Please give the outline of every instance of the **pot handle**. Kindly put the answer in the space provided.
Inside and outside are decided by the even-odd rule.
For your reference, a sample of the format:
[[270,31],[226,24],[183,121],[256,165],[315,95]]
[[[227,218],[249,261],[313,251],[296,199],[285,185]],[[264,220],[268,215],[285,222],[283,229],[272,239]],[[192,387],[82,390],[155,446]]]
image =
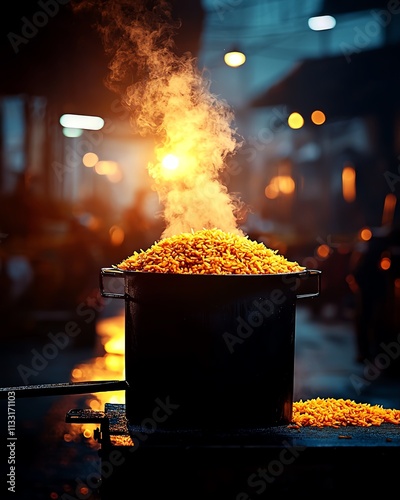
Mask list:
[[299,277],[296,281],[296,286],[301,290],[302,288],[306,289],[300,293],[296,293],[296,299],[306,298],[310,298],[318,296],[320,292],[321,284],[321,270],[309,269],[299,273]]
[[102,268],[100,272],[99,280],[100,284],[100,292],[102,297],[111,298],[118,298],[125,299],[126,297],[125,293],[118,293],[110,292],[105,290],[104,281],[105,278],[124,278],[124,272],[116,268]]

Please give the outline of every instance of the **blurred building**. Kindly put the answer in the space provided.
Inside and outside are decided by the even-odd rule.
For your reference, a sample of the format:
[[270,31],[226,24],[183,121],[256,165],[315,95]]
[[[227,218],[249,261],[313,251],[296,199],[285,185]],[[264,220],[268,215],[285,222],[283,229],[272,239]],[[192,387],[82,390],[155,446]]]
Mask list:
[[[400,15],[393,4],[378,0],[345,2],[277,0],[240,2],[217,2],[205,0],[191,4],[191,9],[179,1],[172,2],[176,16],[183,21],[176,41],[179,52],[191,51],[217,97],[226,100],[235,112],[235,125],[244,142],[235,157],[229,158],[223,180],[229,190],[239,194],[248,208],[241,222],[247,233],[310,267],[333,269],[341,262],[338,288],[332,283],[329,271],[324,271],[325,296],[338,297],[327,290],[339,289],[345,303],[352,298],[346,279],[351,270],[346,265],[364,227],[396,226],[399,221],[399,99],[397,91],[400,79],[397,61],[400,38]],[[19,294],[39,283],[41,293],[33,293],[38,308],[62,309],[65,303],[72,307],[97,287],[97,270],[125,258],[130,251],[148,246],[161,233],[160,208],[146,170],[155,144],[133,135],[128,117],[116,97],[103,86],[108,62],[96,33],[90,30],[90,18],[74,15],[68,5],[59,5],[51,14],[30,2],[20,2],[14,14],[2,20],[4,77],[0,83],[1,166],[0,172],[2,296],[6,298],[10,279]],[[100,115],[106,122],[100,130],[83,130],[79,136],[66,135],[59,119],[64,112]],[[236,68],[226,66],[222,56],[231,49],[239,49],[246,54],[246,63]],[[310,30],[310,18],[329,14],[336,20],[332,29]],[[87,162],[84,155],[94,155],[95,162]]]

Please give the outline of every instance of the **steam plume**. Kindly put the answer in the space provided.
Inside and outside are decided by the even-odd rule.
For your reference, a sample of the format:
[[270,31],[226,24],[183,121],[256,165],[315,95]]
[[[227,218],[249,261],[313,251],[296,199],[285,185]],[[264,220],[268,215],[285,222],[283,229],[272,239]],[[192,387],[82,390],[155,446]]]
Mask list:
[[[123,104],[129,109],[133,128],[142,136],[152,136],[156,138],[156,161],[148,166],[148,171],[154,181],[164,211],[165,229],[162,236],[166,237],[186,231],[217,227],[225,231],[239,232],[236,214],[240,204],[220,181],[220,174],[226,166],[227,157],[241,145],[233,125],[234,115],[227,103],[211,93],[210,82],[197,68],[196,61],[189,52],[177,56],[173,38],[179,28],[179,21],[173,19],[171,4],[163,0],[152,2],[119,0],[104,2],[77,2],[77,7],[93,7],[99,16],[97,28],[101,34],[106,54],[110,56],[109,73],[106,83],[107,87],[119,95]],[[161,162],[167,153],[175,154],[180,160],[180,167],[175,171],[166,171]]]

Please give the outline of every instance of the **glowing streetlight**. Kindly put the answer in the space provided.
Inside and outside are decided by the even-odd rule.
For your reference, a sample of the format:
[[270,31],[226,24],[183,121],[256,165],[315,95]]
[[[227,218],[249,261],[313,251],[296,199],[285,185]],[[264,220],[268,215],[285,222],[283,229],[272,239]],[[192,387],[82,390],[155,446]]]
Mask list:
[[238,50],[235,49],[228,52],[224,55],[224,61],[228,66],[233,67],[238,67],[244,64],[246,60],[246,57],[244,53]]
[[309,18],[308,23],[309,28],[314,31],[320,31],[333,29],[336,25],[336,20],[333,16],[327,15],[323,15],[321,16],[317,16]]

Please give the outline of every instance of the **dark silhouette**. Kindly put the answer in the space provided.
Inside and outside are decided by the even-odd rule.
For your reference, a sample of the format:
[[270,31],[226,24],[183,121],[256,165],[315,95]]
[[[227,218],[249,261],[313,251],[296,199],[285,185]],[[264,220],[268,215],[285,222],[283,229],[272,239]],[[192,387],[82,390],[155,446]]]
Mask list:
[[[400,228],[383,227],[375,230],[370,240],[361,244],[353,254],[352,273],[353,280],[352,287],[356,299],[355,316],[355,323],[358,353],[359,360],[370,359],[382,352],[382,345],[394,341],[400,330]],[[389,267],[385,267],[383,259],[389,259],[385,261]]]

